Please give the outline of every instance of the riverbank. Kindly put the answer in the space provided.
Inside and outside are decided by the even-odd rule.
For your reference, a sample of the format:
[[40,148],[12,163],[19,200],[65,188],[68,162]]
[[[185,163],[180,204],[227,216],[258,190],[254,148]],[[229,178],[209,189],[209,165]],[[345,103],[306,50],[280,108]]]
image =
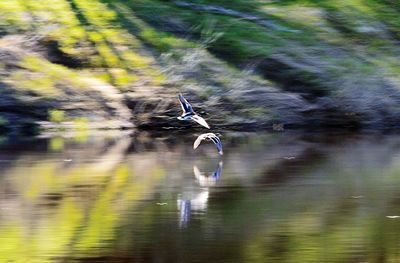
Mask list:
[[105,129],[143,129],[148,130],[192,128],[191,124],[179,122],[176,118],[181,112],[176,94],[183,93],[198,112],[217,130],[227,129],[244,131],[280,129],[364,129],[375,130],[398,129],[400,121],[400,79],[398,74],[400,53],[395,15],[397,9],[388,7],[387,2],[338,4],[331,0],[323,4],[299,1],[262,3],[255,1],[237,1],[227,4],[223,1],[166,1],[150,0],[130,1],[64,0],[50,1],[52,6],[27,0],[25,4],[12,0],[13,4],[0,4],[0,132],[10,134],[35,134],[44,130]]

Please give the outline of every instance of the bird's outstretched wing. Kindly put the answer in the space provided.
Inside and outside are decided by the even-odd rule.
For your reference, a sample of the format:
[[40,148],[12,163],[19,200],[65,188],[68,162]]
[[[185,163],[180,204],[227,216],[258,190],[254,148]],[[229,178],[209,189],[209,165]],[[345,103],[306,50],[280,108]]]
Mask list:
[[210,127],[206,121],[204,120],[205,119],[197,115],[194,115],[189,118],[193,120],[194,120],[194,121],[203,126],[209,129],[210,129]]
[[200,144],[202,141],[203,140],[209,135],[208,133],[204,133],[204,134],[199,135],[195,141],[193,147],[193,149],[197,149]]
[[179,100],[184,114],[190,113],[194,113],[193,109],[189,102],[184,98],[182,94],[179,94]]
[[213,133],[204,133],[206,134],[201,134],[195,141],[193,147],[193,149],[196,149],[204,139],[209,138],[207,139],[211,139],[216,146],[218,150],[219,154],[223,155],[222,144],[221,140]]
[[215,135],[211,137],[210,138],[216,146],[220,155],[223,155],[222,143],[220,139]]

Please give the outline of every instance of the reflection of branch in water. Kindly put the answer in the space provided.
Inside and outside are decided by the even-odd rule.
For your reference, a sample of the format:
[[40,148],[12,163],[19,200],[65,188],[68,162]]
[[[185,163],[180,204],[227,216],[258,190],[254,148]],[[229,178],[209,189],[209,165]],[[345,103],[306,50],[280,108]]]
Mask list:
[[100,159],[92,166],[94,170],[103,171],[108,171],[114,168],[118,163],[122,161],[125,155],[125,154],[129,147],[131,142],[131,138],[129,136],[125,136],[127,137],[122,138],[111,147],[110,147],[104,155],[102,155]]
[[[104,220],[106,214],[107,216],[109,224],[107,230],[111,232],[117,219],[116,214],[120,215],[117,207],[112,205],[112,200],[117,201],[114,199],[117,194],[120,198],[124,198],[120,193],[126,187],[127,183],[124,173],[115,173],[115,176],[108,177],[107,182],[102,186],[100,191],[93,203],[84,212],[80,223],[80,227],[75,229],[68,244],[69,249],[74,250],[78,246],[83,244],[87,234],[90,230],[95,229],[96,221],[100,220]],[[116,168],[118,164],[122,161],[131,142],[131,136],[125,136],[119,140],[107,150],[98,161],[90,165],[90,169],[103,173],[108,172]],[[102,238],[101,233],[96,236]],[[120,180],[122,176],[126,180]],[[107,234],[103,227],[103,233]],[[119,189],[120,191],[116,191],[115,189]]]
[[197,180],[200,186],[207,187],[211,186],[215,186],[221,175],[223,167],[223,163],[224,162],[220,161],[217,168],[212,174],[208,175],[206,175],[200,171],[196,165],[193,165],[193,170],[195,177]]
[[212,174],[206,175],[200,171],[196,165],[193,165],[193,169],[194,173],[199,185],[206,188],[199,189],[200,192],[193,193],[193,191],[183,193],[179,196],[177,200],[177,204],[179,212],[179,221],[180,227],[186,227],[190,219],[192,211],[205,211],[207,208],[208,198],[209,194],[208,187],[215,186],[221,175],[223,167],[223,162],[220,160],[216,169]]

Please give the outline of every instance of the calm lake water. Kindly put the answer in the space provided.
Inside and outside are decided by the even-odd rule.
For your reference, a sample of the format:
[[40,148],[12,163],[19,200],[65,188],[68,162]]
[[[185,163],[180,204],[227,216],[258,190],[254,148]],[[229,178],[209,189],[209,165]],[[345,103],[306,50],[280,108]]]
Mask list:
[[400,136],[396,135],[312,134],[282,133],[223,133],[224,155],[219,157],[213,143],[205,142],[194,152],[192,146],[197,134],[175,134],[168,131],[157,135],[142,133],[130,135],[112,134],[90,135],[83,133],[23,140],[17,143],[3,140],[0,146],[0,262],[288,262],[400,262]]

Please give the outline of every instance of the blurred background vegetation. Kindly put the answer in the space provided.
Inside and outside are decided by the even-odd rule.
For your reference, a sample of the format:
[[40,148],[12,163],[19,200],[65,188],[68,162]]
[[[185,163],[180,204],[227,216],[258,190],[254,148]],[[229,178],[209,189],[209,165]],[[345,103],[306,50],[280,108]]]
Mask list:
[[0,130],[11,132],[36,132],[38,128],[124,128],[135,126],[146,128],[173,126],[177,123],[170,118],[180,112],[175,98],[178,92],[184,92],[199,110],[217,126],[241,129],[256,128],[270,128],[273,123],[283,123],[286,127],[385,128],[397,128],[399,121],[400,81],[399,77],[400,3],[388,0],[317,1],[309,0],[277,0],[273,1],[251,0],[216,1],[198,0],[175,1],[149,0],[56,0],[32,1],[9,0],[0,2]]
[[[257,262],[273,261],[310,262],[381,262],[398,260],[399,221],[386,216],[398,216],[398,192],[400,168],[398,164],[398,138],[349,140],[327,138],[322,143],[313,135],[308,138],[283,139],[277,135],[240,137],[235,134],[223,138],[226,151],[222,188],[209,189],[210,201],[207,217],[204,211],[193,215],[191,226],[186,233],[179,228],[178,196],[186,191],[205,187],[193,186],[191,137],[157,138],[140,134],[119,138],[108,135],[94,140],[90,135],[93,129],[153,129],[177,127],[176,115],[181,111],[176,96],[181,91],[216,130],[225,128],[241,130],[281,128],[398,128],[400,121],[400,2],[387,0],[269,0],[42,0],[0,0],[0,133],[16,135],[50,131],[47,138],[15,144],[1,136],[0,219],[0,261],[8,262],[101,261],[106,262],[131,259],[189,259],[207,261],[208,257]],[[63,137],[52,134],[53,130],[69,131]],[[179,123],[179,127],[192,127],[187,124]],[[283,159],[292,153],[293,160]]]

